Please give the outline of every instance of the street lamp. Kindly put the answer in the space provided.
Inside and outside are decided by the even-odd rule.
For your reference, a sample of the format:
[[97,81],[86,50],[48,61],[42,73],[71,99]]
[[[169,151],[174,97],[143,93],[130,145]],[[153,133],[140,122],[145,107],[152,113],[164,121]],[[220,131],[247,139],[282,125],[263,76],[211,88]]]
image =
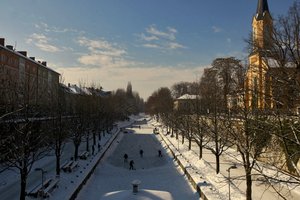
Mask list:
[[228,177],[229,185],[228,183],[229,195],[229,200],[231,199],[230,194],[230,180],[231,182],[230,177],[230,170],[232,169],[236,169],[237,167],[235,164],[231,166],[227,169],[228,173]]
[[46,171],[41,168],[35,168],[35,171],[41,171],[42,178],[41,176],[42,180],[42,191],[41,191],[43,195],[44,188],[44,184],[43,186],[44,182],[44,174],[48,171]]

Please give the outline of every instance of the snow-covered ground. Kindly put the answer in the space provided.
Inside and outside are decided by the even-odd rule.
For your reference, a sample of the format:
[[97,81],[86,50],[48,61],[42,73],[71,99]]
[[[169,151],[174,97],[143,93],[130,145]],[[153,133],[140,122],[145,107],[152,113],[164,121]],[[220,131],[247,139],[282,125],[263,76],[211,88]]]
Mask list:
[[[189,151],[187,145],[187,141],[183,144],[181,144],[181,140],[177,140],[169,134],[167,135],[167,131],[160,127],[160,135],[165,142],[178,158],[182,162],[188,166],[187,171],[192,177],[194,181],[200,185],[200,188],[205,194],[208,199],[228,199],[229,195],[228,168],[236,164],[237,168],[230,170],[230,193],[231,199],[237,199],[235,200],[245,199],[246,188],[245,179],[245,173],[242,165],[241,158],[237,151],[233,149],[229,149],[221,156],[220,160],[221,166],[220,173],[216,176],[215,169],[215,156],[208,150],[204,149],[203,158],[199,161],[199,147],[194,143],[192,143],[192,150]],[[256,179],[258,177],[253,177],[252,192],[252,199],[270,200],[281,199],[277,193],[272,188],[265,184],[262,180]],[[296,200],[300,199],[300,188],[291,186],[289,189],[284,185],[279,182],[276,187],[281,190],[285,197],[290,200]],[[265,173],[271,174],[273,173],[278,173],[265,165]],[[153,126],[161,127],[161,123],[152,122]]]
[[[221,169],[220,174],[215,175],[215,159],[210,151],[204,149],[203,159],[199,160],[197,144],[193,144],[190,152],[187,148],[187,142],[184,144],[166,134],[166,130],[162,129],[160,124],[153,121],[148,122],[148,124],[140,124],[141,128],[137,125],[131,125],[134,121],[145,118],[143,115],[132,118],[128,121],[118,123],[118,128],[113,129],[113,133],[108,135],[101,140],[102,150],[93,156],[91,156],[86,160],[79,160],[79,166],[73,173],[66,173],[62,172],[58,185],[50,194],[50,199],[55,199],[60,200],[69,199],[80,186],[95,165],[96,167],[90,178],[79,192],[76,199],[83,200],[89,199],[110,200],[126,199],[135,200],[150,200],[199,199],[199,196],[194,188],[188,183],[187,176],[193,184],[198,186],[208,199],[228,199],[229,195],[228,168],[236,163],[237,169],[231,169],[231,176],[230,193],[231,199],[245,199],[245,192],[246,188],[245,183],[243,166],[241,166],[238,153],[233,149],[229,149],[225,154],[221,156]],[[6,200],[19,199],[19,177],[14,171],[7,171],[0,174],[0,199]],[[253,183],[253,199],[259,199],[266,200],[280,199],[278,195],[268,187],[260,181],[255,180]],[[36,163],[35,167],[42,167],[48,171],[45,175],[46,178],[55,177],[55,160],[53,155],[49,155],[48,157]],[[28,190],[40,183],[41,179],[40,171],[33,171],[28,186]],[[287,199],[300,199],[300,195],[299,188],[295,188],[289,191],[284,188],[287,192]],[[123,156],[126,152],[129,156],[129,160],[134,160],[136,170],[129,170],[128,162],[124,164]],[[133,193],[132,188],[132,180],[141,180],[137,193]],[[159,135],[152,134],[153,127],[159,127],[160,131]],[[164,155],[162,158],[158,157],[158,150],[161,149]],[[145,151],[143,158],[140,157],[139,152],[141,148]],[[121,127],[126,127],[127,133],[119,132]],[[269,170],[266,172],[270,173],[273,171]],[[64,158],[69,158],[68,154]]]
[[[96,169],[93,175],[80,192],[77,198],[78,200],[100,199],[129,200],[136,199],[140,200],[145,199],[160,200],[158,199],[170,200],[199,199],[199,196],[189,183],[182,171],[174,160],[168,149],[164,148],[154,134],[152,133],[153,127],[146,124],[139,129],[138,127],[129,129],[130,131],[125,134],[120,134],[115,143],[101,162]],[[128,161],[134,160],[136,170],[129,170],[129,163],[124,163],[123,156],[126,152],[129,157]],[[133,192],[132,181],[140,179],[139,192],[135,194]],[[163,154],[163,157],[158,157],[158,150],[162,150]],[[139,151],[141,148],[144,152],[143,157],[140,157]]]

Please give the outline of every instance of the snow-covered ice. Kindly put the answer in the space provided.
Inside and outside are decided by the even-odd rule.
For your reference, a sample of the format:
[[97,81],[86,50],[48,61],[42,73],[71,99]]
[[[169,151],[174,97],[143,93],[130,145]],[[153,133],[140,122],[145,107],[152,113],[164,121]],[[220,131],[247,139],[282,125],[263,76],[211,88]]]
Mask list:
[[[81,200],[98,199],[106,199],[110,196],[110,199],[126,199],[132,195],[132,181],[137,179],[141,181],[139,188],[139,192],[131,199],[152,199],[181,200],[185,199],[194,200],[199,199],[197,192],[193,189],[184,175],[183,171],[181,171],[171,155],[169,154],[169,150],[162,148],[162,145],[152,132],[153,128],[152,126],[142,125],[141,129],[137,128],[130,129],[128,133],[124,134],[120,134],[115,143],[110,149],[108,154],[104,158],[96,169],[93,175],[80,192],[77,199]],[[129,166],[128,163],[124,163],[123,156],[126,152],[129,156],[129,160],[134,160],[136,170],[129,170]],[[144,153],[142,159],[139,154],[139,149],[143,149]],[[163,157],[158,157],[158,150],[161,149],[163,153]]]

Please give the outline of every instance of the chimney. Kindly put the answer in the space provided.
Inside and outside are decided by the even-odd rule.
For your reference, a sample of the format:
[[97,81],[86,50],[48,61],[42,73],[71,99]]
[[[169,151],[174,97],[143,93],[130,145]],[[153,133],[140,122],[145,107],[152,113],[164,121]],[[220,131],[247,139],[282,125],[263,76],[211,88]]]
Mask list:
[[4,38],[0,38],[0,44],[1,46],[5,46],[5,39]]
[[13,46],[11,45],[6,45],[6,49],[7,48],[11,50],[13,50]]
[[42,65],[47,66],[47,62],[46,61],[42,61]]
[[35,57],[30,57],[31,60],[35,61]]
[[27,51],[19,51],[17,52],[23,55],[23,56],[27,57]]

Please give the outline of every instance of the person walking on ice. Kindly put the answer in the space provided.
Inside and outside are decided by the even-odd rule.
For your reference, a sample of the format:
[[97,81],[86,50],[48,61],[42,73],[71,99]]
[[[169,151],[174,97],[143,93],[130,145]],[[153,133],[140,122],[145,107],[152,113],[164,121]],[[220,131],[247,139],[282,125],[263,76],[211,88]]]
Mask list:
[[132,159],[129,164],[130,165],[129,170],[135,170],[134,166],[132,165],[134,165],[134,161]]
[[141,148],[140,150],[139,154],[140,152],[140,156],[142,159],[143,155],[143,150]]
[[127,163],[128,161],[128,155],[125,153],[123,157],[124,157],[124,163]]
[[161,157],[162,157],[162,153],[161,150],[158,150],[158,156]]

